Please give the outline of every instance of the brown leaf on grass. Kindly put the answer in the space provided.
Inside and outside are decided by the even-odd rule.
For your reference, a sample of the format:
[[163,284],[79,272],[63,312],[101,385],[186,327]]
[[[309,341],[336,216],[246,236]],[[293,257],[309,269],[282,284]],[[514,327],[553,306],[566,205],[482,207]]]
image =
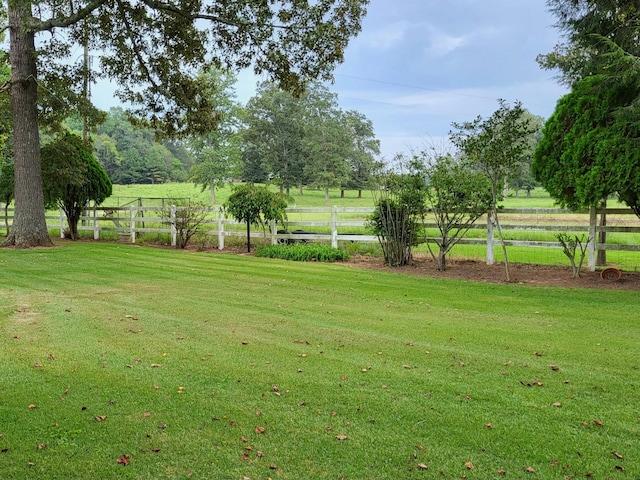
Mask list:
[[39,449],[37,450],[43,450],[47,447],[46,443],[40,443],[37,448]]
[[534,356],[541,357],[542,355],[543,354],[537,351],[534,351],[533,354]]
[[553,406],[556,407],[560,407],[563,405],[559,402],[555,402],[551,405]]
[[348,437],[346,435],[342,434],[341,435],[337,435],[335,438],[340,441],[343,441],[347,439]]
[[507,471],[503,469],[499,469],[498,471],[497,469],[497,473],[500,475],[506,475]]
[[256,426],[254,429],[255,433],[257,434],[261,434],[265,433],[266,429],[265,428],[260,426]]
[[535,471],[533,467],[530,466],[525,469],[525,471],[528,473],[535,473]]
[[121,464],[124,466],[128,465],[130,461],[130,456],[124,454],[116,460],[116,463]]
[[424,470],[428,469],[428,466],[424,463],[420,463],[416,466],[421,469]]
[[597,419],[594,419],[593,422],[595,425],[600,426],[604,426],[604,423]]
[[152,448],[151,451],[155,453],[159,453],[161,450],[160,448],[154,447],[156,448]]
[[152,415],[148,412],[144,412],[143,414],[143,418],[144,417],[146,418],[151,416]]
[[269,467],[270,470],[276,470],[278,469],[277,465],[273,464],[272,463]]
[[158,368],[162,367],[162,364],[152,363],[150,365],[151,368]]
[[549,368],[554,371],[558,371],[560,370],[558,366],[551,364],[553,365],[549,365]]
[[39,363],[40,362],[35,362],[33,365],[34,368],[43,368],[43,364]]
[[242,458],[244,460],[248,460],[250,459],[250,455],[247,453],[243,453]]
[[242,442],[244,443],[248,442],[248,438],[246,436],[242,436],[241,439]]
[[248,445],[243,448],[248,451],[253,451],[253,447],[249,445]]
[[30,409],[35,409],[36,407],[36,405],[34,404],[29,404],[28,407]]
[[493,424],[492,423],[489,423],[485,424],[485,427],[489,429],[492,429],[493,428]]
[[622,455],[616,451],[612,451],[611,454],[618,459],[622,459],[624,458],[623,455]]
[[96,422],[101,422],[105,420],[106,420],[107,416],[105,415],[100,415],[95,417]]
[[256,455],[258,458],[262,458],[264,455],[264,453],[262,451],[258,450],[257,452],[256,450]]
[[625,472],[625,468],[624,467],[620,465],[616,465],[615,468],[617,470],[623,472]]
[[471,470],[475,469],[475,467],[473,463],[470,461],[468,461],[464,464],[467,469]]

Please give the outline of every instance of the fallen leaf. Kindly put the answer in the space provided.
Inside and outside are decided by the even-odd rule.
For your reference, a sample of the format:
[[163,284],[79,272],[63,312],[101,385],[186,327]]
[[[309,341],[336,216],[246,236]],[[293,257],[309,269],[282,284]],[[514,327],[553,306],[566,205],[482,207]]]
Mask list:
[[249,445],[248,445],[243,448],[248,451],[253,451],[253,447]]
[[551,405],[555,407],[560,407],[562,406],[560,402],[555,402]]
[[269,467],[270,470],[277,470],[278,468],[275,464],[271,464]]
[[499,469],[498,471],[497,469],[497,473],[500,475],[506,475],[507,471],[503,469]]
[[611,452],[613,456],[619,459],[623,459],[624,458],[623,455],[622,455],[616,451],[613,451]]
[[424,463],[420,463],[416,466],[419,466],[417,467],[424,470],[428,469],[428,466]]
[[257,452],[256,450],[256,456],[260,458],[261,458],[265,455],[264,454],[262,451],[258,450]]
[[403,364],[403,368],[407,369],[411,369],[412,367],[409,365],[405,364],[404,366]]
[[43,366],[44,365],[38,362],[37,362],[33,364],[33,367],[36,368],[42,368]]
[[155,453],[159,453],[161,449],[159,448],[152,448],[151,451]]
[[536,351],[534,351],[533,354],[535,356],[540,357],[543,355],[540,352]]
[[263,434],[266,430],[265,428],[260,426],[256,426],[254,430],[256,434]]
[[525,469],[525,471],[528,473],[535,473],[535,471],[533,467],[530,466]]
[[243,453],[242,458],[244,460],[248,460],[250,459],[250,455],[246,453]]
[[150,365],[151,368],[157,368],[162,367],[162,364],[152,363]]
[[599,421],[601,420],[595,419],[594,418],[593,422],[595,425],[600,426],[604,426],[603,422]]
[[95,419],[97,422],[101,422],[105,420],[108,417],[105,415],[99,415],[101,416],[96,416]]
[[493,424],[492,423],[488,423],[484,426],[486,426],[486,428],[491,429],[493,428]]
[[29,404],[28,407],[30,409],[35,409],[36,407],[36,405],[34,404]]
[[473,463],[470,461],[468,461],[464,464],[467,469],[471,470],[475,469],[475,467]]
[[625,468],[624,467],[620,465],[616,465],[615,468],[617,470],[623,472],[625,472]]
[[122,464],[124,466],[128,465],[130,461],[130,456],[123,454],[123,455],[116,460],[116,461],[118,464]]
[[558,371],[560,370],[558,366],[556,365],[549,365],[549,368],[554,371]]
[[144,412],[143,415],[144,418],[149,417],[152,415],[148,412]]
[[37,448],[39,449],[37,450],[42,450],[46,448],[47,447],[46,443],[40,443]]
[[337,435],[336,438],[337,440],[342,441],[347,439],[348,437],[346,435],[340,434],[342,435]]

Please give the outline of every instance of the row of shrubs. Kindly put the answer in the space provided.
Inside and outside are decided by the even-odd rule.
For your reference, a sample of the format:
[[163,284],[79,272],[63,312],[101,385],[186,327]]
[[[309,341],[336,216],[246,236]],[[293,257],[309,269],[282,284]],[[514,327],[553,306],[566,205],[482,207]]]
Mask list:
[[275,258],[297,261],[315,261],[326,262],[345,261],[349,259],[349,254],[344,250],[324,244],[306,243],[268,245],[256,248],[253,254],[260,257]]

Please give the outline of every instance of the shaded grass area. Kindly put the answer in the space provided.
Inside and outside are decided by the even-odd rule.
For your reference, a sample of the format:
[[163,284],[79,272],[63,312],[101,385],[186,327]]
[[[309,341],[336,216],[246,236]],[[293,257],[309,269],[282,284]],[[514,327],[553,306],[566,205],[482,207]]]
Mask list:
[[0,466],[3,478],[334,478],[383,479],[408,478],[504,478],[528,477],[528,467],[540,478],[627,478],[640,473],[639,360],[637,349],[640,339],[638,292],[555,289],[449,281],[356,269],[345,265],[290,262],[237,255],[194,253],[115,244],[78,243],[47,249],[0,251],[3,279],[0,309]]

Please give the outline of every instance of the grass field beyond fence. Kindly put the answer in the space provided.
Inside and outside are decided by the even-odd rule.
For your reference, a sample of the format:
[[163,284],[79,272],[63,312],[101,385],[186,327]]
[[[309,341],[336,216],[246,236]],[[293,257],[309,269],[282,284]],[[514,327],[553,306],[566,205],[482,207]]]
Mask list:
[[46,249],[0,250],[2,277],[0,292],[0,477],[10,479],[146,479],[175,478],[212,479],[421,479],[566,478],[633,479],[640,477],[640,355],[640,303],[636,292],[558,289],[452,281],[357,269],[347,265],[291,262],[240,255],[199,253],[97,242],[79,242]]

